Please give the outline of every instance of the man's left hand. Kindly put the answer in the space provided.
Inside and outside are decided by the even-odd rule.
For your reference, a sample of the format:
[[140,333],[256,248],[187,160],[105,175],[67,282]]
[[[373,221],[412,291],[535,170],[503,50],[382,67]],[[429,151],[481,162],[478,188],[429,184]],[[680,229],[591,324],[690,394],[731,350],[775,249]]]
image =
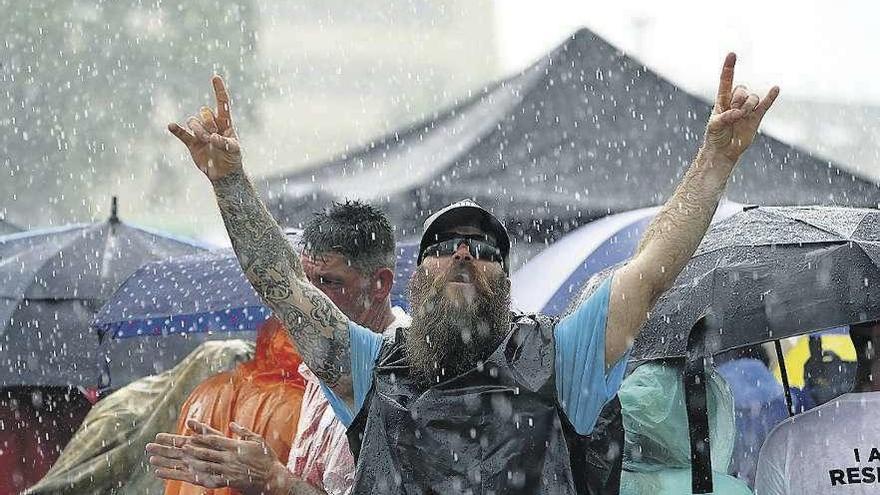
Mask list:
[[736,55],[730,52],[726,57],[722,70],[715,102],[707,127],[704,148],[717,153],[729,160],[732,166],[753,141],[764,115],[774,102],[779,93],[779,86],[773,86],[763,99],[743,85],[733,86]]

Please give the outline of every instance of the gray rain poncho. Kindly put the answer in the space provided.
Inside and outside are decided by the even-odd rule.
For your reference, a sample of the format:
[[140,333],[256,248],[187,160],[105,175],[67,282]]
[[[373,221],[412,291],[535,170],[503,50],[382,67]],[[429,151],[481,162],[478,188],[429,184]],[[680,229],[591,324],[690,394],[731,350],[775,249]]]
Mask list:
[[204,342],[175,367],[161,374],[141,378],[112,393],[93,407],[57,461],[41,481],[26,491],[25,495],[105,495],[110,494],[139,495],[157,495],[163,492],[164,482],[153,474],[144,450],[146,443],[152,441],[159,432],[175,431],[179,412],[184,402],[196,386],[214,374],[231,369],[238,363],[251,359],[254,353],[254,343],[240,340]]
[[[621,495],[679,495],[691,493],[690,447],[684,388],[681,370],[671,365],[653,362],[641,366],[625,379],[619,391],[625,434],[623,472],[621,476]],[[734,408],[732,395],[726,383],[714,369],[706,369],[714,495],[729,495],[752,494],[746,484],[726,473],[732,457],[735,435]]]

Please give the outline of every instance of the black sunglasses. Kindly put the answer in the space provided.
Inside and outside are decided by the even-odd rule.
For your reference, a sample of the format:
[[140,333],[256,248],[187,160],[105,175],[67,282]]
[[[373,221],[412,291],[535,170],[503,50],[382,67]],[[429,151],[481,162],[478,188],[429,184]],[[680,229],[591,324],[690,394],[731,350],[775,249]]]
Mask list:
[[499,263],[503,264],[503,258],[502,253],[495,243],[487,239],[486,236],[472,236],[455,234],[454,236],[440,240],[436,243],[428,246],[424,249],[419,258],[419,264],[425,258],[429,256],[449,256],[453,255],[461,244],[467,244],[469,253],[472,257],[476,259]]

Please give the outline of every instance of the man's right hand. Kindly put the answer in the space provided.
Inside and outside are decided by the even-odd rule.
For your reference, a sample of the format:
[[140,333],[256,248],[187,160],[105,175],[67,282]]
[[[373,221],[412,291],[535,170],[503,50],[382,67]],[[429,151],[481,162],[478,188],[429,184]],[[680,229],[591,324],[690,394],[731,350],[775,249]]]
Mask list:
[[242,169],[241,149],[237,136],[232,125],[229,102],[229,97],[222,78],[216,74],[212,79],[217,105],[216,115],[210,108],[202,107],[198,116],[190,116],[186,122],[189,132],[174,122],[168,125],[168,130],[187,146],[196,166],[213,182]]

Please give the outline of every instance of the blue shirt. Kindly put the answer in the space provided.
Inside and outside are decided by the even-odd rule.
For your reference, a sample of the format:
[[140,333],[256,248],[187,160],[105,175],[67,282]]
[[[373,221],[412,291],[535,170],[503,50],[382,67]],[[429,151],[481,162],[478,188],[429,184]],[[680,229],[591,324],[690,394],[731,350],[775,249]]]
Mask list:
[[[609,277],[594,294],[580,304],[577,309],[559,321],[554,330],[555,344],[555,366],[558,400],[568,418],[578,433],[583,435],[591,432],[598,416],[605,404],[616,394],[624,375],[627,355],[622,356],[606,373],[605,358],[605,330],[611,284]],[[355,411],[361,410],[372,383],[372,372],[383,343],[383,337],[350,321],[349,326]],[[322,388],[337,416],[346,427],[350,426],[356,414],[331,390],[322,384]]]

